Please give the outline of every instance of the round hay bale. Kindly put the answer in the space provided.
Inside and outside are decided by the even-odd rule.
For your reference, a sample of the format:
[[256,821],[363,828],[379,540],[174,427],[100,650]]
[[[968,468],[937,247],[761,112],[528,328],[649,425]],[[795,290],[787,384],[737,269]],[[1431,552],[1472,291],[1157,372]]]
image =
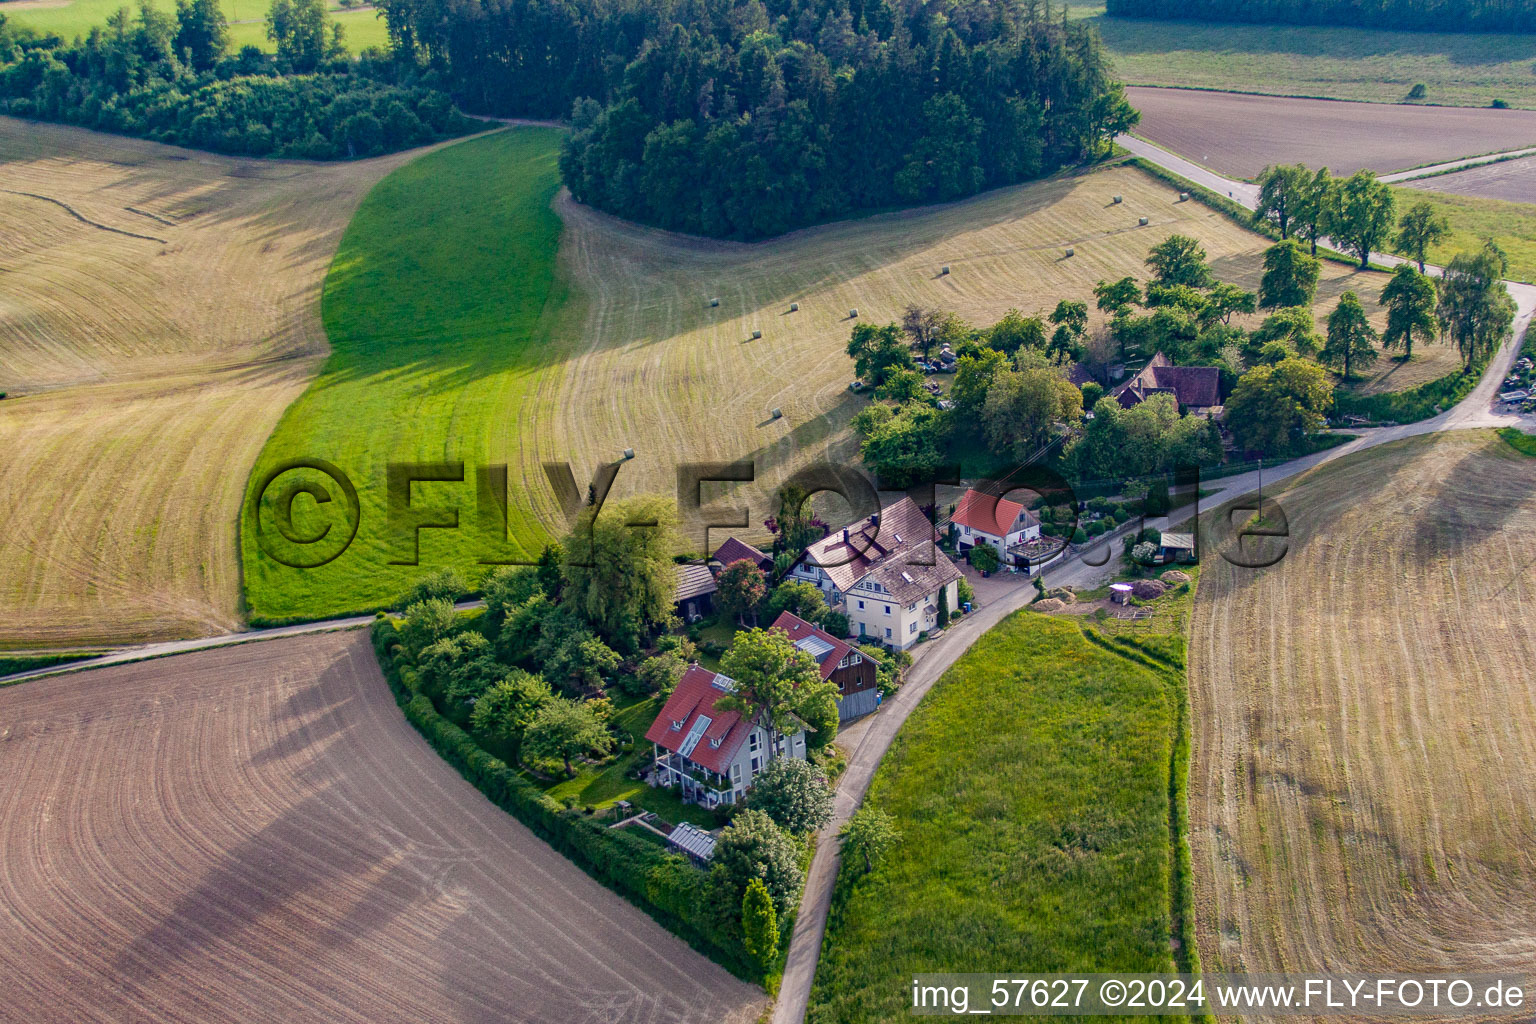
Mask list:
[[1180,584],[1190,582],[1191,578],[1189,574],[1179,570],[1174,569],[1163,572],[1160,577],[1161,581],[1171,587]]
[[1069,247],[1064,250],[1064,257],[1071,257],[1075,255],[1075,248]]
[[1046,613],[1052,613],[1057,612],[1066,607],[1065,603],[1058,599],[1045,599],[1034,603],[1031,607],[1035,610]]
[[758,340],[762,338],[762,332],[759,330],[753,330],[751,334],[752,340]]
[[1139,217],[1139,226],[1147,226],[1149,223],[1149,218],[1145,216]]
[[1135,598],[1146,600],[1158,598],[1164,594],[1167,588],[1163,583],[1153,580],[1140,580],[1133,584],[1132,593]]

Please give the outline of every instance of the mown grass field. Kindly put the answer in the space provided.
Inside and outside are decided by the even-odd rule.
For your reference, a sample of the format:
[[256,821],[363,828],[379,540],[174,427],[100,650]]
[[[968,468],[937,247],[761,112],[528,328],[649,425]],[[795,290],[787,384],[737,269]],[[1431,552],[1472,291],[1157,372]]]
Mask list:
[[[1425,201],[1447,218],[1451,226],[1451,235],[1430,251],[1430,261],[1442,266],[1458,253],[1479,249],[1486,238],[1493,238],[1510,258],[1510,279],[1536,282],[1536,203],[1511,202],[1498,199],[1450,194],[1419,188],[1393,186],[1398,206],[1401,211]],[[1427,184],[1437,179],[1426,179]]]
[[[0,13],[15,24],[57,34],[67,40],[88,34],[93,27],[105,25],[107,18],[118,9],[128,7],[136,16],[137,4],[116,0],[0,0]],[[275,47],[267,37],[265,21],[271,0],[220,0],[229,24],[231,51],[250,44],[269,52]],[[388,42],[385,24],[372,7],[345,9],[333,1],[328,4],[330,17],[344,28],[346,46],[353,54],[369,47],[386,47]],[[156,6],[174,12],[174,3],[158,0]]]
[[53,125],[0,119],[0,391],[10,394],[0,405],[0,515],[7,524],[0,589],[0,650],[155,640],[225,631],[240,623],[240,583],[235,526],[248,471],[284,408],[301,393],[326,349],[317,309],[321,283],[347,219],[369,186],[408,155],[336,165],[233,159]]
[[[474,577],[486,570],[485,561],[519,555],[531,560],[551,536],[541,523],[560,524],[558,507],[535,508],[532,496],[544,479],[538,458],[555,456],[548,434],[559,371],[560,340],[550,329],[562,302],[554,268],[561,223],[549,205],[557,187],[558,129],[524,128],[492,134],[440,149],[399,168],[370,191],[343,236],[325,283],[321,314],[333,352],[310,389],[282,416],[252,474],[252,492],[263,476],[294,459],[320,459],[339,467],[357,490],[361,506],[356,538],[341,556],[318,568],[294,568],[273,559],[257,542],[255,516],[244,514],[241,525],[248,612],[259,621],[373,608],[389,602],[432,566],[453,564]],[[458,508],[461,530],[422,530],[418,554],[412,529],[392,520],[386,495],[389,464],[464,462],[464,483],[418,483],[411,488],[411,505],[451,516]],[[476,519],[477,470],[509,463],[511,547]],[[295,523],[307,537],[329,525],[339,531],[340,487],[329,484],[338,503],[323,507],[307,496],[296,501]],[[271,493],[279,495],[291,480],[315,479],[296,469]]]
[[852,858],[842,866],[807,1019],[821,1024],[895,1020],[908,1013],[914,972],[1169,971],[1175,966],[1171,948],[1176,862],[1170,822],[1170,781],[1179,715],[1178,677],[1092,644],[1075,622],[1023,611],[988,632],[944,675],[908,720],[877,772],[865,803],[892,814],[904,837],[868,875]]
[[1200,952],[1207,970],[1384,973],[1520,970],[1536,957],[1536,624],[1536,464],[1488,430],[1417,437],[1338,460],[1287,483],[1274,494],[1289,523],[1288,549],[1278,565],[1249,571],[1208,556],[1196,600],[1189,663],[1193,733],[1190,810]]
[[1102,37],[1118,74],[1128,83],[1395,103],[1403,100],[1414,84],[1425,83],[1428,103],[1463,106],[1486,106],[1499,97],[1514,107],[1536,107],[1536,37],[1522,35],[1398,32],[1325,26],[1221,24],[1105,17],[1103,3],[1074,3],[1072,14],[1090,19]]

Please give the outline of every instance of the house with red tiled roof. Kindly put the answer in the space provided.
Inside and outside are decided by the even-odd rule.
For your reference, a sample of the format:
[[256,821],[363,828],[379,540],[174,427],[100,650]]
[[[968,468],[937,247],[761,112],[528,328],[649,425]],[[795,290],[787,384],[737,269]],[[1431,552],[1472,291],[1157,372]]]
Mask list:
[[734,537],[729,537],[710,558],[723,568],[743,559],[749,561],[765,572],[770,572],[773,567],[773,558],[761,550]]
[[1182,410],[1191,415],[1204,415],[1218,413],[1221,407],[1220,386],[1220,370],[1215,367],[1175,366],[1160,350],[1130,379],[1110,393],[1123,408],[1130,409],[1155,394],[1164,393],[1172,395]]
[[904,497],[879,511],[812,544],[793,570],[792,577],[820,586],[830,608],[846,615],[856,635],[903,651],[914,644],[923,633],[936,628],[940,592],[951,611],[957,607],[957,583],[962,574],[937,547],[938,533],[932,522],[910,497]]
[[822,679],[836,685],[839,721],[844,722],[872,712],[879,706],[876,663],[845,641],[834,636],[785,610],[770,627],[786,632],[794,644],[813,658],[819,666]]
[[986,544],[996,549],[1003,564],[1027,564],[1027,558],[1017,554],[1016,548],[1041,537],[1041,521],[1020,503],[969,488],[958,503],[950,519],[952,536],[958,553],[964,554],[979,544]]
[[759,716],[749,721],[736,711],[717,707],[719,701],[735,691],[735,682],[727,677],[696,664],[689,666],[644,738],[653,743],[652,785],[677,786],[683,799],[710,807],[737,803],[774,756],[807,757],[804,729],[774,740]]

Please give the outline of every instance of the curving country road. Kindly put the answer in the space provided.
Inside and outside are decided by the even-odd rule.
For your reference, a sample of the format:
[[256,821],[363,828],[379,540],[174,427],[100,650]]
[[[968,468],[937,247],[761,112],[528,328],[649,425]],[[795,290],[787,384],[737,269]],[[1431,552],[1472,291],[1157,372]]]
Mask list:
[[[1034,588],[1026,585],[965,619],[930,644],[922,659],[910,670],[908,680],[859,737],[837,791],[833,819],[820,834],[796,921],[772,1018],[773,1024],[799,1024],[804,1020],[823,940],[832,890],[839,867],[837,832],[862,802],[878,765],[904,722],[939,677],[986,631],[1035,597]],[[1445,430],[1514,426],[1527,430],[1536,429],[1536,417],[1494,412],[1492,407],[1499,386],[1516,357],[1536,307],[1536,286],[1505,282],[1518,307],[1512,335],[1492,360],[1476,388],[1460,403],[1436,417],[1413,424],[1353,431],[1361,436],[1352,442],[1268,469],[1251,472],[1213,481],[1207,488],[1220,501],[1236,498],[1343,456],[1398,439]],[[1253,209],[1259,189],[1253,184],[1227,178],[1138,138],[1124,134],[1115,141],[1139,157]],[[1094,580],[1099,571],[1074,558],[1048,571],[1052,585],[1075,585]],[[1372,254],[1371,261],[1388,266],[1405,261],[1389,254]],[[1457,163],[1473,164],[1489,160],[1485,157]]]

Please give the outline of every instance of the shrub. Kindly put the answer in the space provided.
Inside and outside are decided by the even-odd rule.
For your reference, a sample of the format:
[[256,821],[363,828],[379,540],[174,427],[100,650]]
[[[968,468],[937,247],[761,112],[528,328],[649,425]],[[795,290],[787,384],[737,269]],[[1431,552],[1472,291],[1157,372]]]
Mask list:
[[773,759],[752,785],[747,802],[749,807],[762,811],[778,825],[793,834],[805,834],[818,830],[830,820],[832,812],[832,794],[817,769],[804,760],[781,756]]
[[979,571],[989,573],[997,570],[1001,561],[996,550],[989,544],[980,544],[970,550],[970,564]]

